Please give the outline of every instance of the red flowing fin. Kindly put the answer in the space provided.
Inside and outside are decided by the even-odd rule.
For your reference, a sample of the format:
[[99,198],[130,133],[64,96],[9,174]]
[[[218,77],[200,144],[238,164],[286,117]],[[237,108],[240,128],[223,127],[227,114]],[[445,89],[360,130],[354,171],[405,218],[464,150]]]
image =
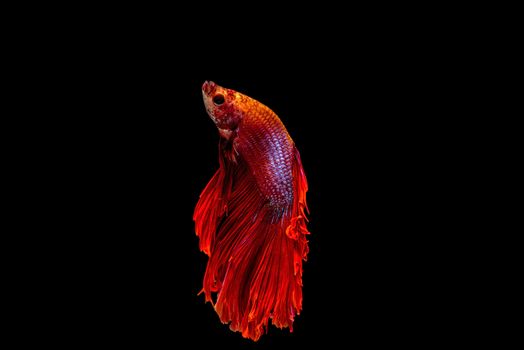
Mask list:
[[230,195],[232,184],[231,182],[233,178],[231,174],[232,169],[229,163],[234,160],[235,154],[232,143],[221,138],[219,145],[219,159],[220,167],[209,182],[202,192],[194,212],[193,219],[195,222],[195,231],[200,240],[200,250],[209,256],[211,254],[211,250],[219,222],[227,211],[227,202]]
[[306,235],[309,234],[306,225],[308,221],[307,216],[309,212],[306,200],[306,193],[308,189],[307,179],[306,178],[298,150],[294,147],[293,174],[294,199],[290,223],[286,230],[286,235],[296,241],[295,257],[294,258],[295,273],[301,282],[302,270],[302,260],[306,261],[309,250],[307,243]]
[[[270,318],[274,325],[280,328],[289,327],[291,331],[294,318],[302,309],[302,261],[307,255],[306,201],[307,184],[298,153],[295,149],[293,162],[294,188],[294,200],[291,208],[271,208],[257,187],[256,182],[245,161],[240,157],[234,162],[225,162],[224,176],[231,176],[231,181],[220,178],[216,180],[212,179],[210,185],[214,188],[203,190],[207,197],[214,193],[214,204],[223,205],[222,201],[216,201],[217,194],[224,190],[214,186],[229,184],[232,186],[228,189],[227,214],[223,209],[212,208],[212,200],[204,200],[203,204],[197,207],[199,221],[210,217],[214,232],[202,222],[197,223],[201,241],[205,238],[204,248],[209,247],[210,256],[206,270],[203,289],[207,301],[213,302],[212,294],[218,292],[215,309],[223,323],[230,323],[231,330],[241,332],[244,337],[257,341],[266,330]],[[204,213],[208,209],[212,214]]]

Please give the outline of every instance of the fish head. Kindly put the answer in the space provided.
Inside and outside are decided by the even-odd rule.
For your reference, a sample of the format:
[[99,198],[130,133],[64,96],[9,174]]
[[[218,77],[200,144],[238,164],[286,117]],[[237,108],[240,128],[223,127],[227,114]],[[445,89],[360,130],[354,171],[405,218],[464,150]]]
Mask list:
[[205,81],[202,87],[202,91],[204,103],[207,112],[220,131],[233,131],[237,129],[244,115],[244,109],[242,103],[243,99],[243,95],[233,90],[222,87],[211,81]]

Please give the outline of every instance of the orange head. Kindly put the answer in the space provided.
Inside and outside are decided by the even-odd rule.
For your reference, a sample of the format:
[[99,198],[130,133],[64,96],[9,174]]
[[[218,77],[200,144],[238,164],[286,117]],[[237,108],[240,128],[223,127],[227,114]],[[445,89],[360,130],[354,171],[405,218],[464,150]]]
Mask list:
[[212,82],[205,81],[202,87],[202,90],[205,107],[207,112],[218,128],[222,131],[235,131],[243,117],[245,107],[242,105],[247,97],[233,90],[224,88]]

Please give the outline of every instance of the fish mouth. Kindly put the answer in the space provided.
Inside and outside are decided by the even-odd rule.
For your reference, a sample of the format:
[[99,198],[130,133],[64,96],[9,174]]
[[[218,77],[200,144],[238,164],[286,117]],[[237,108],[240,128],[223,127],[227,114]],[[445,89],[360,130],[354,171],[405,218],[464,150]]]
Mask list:
[[212,81],[205,81],[203,85],[202,86],[202,90],[204,93],[205,94],[209,96],[211,94],[216,90],[217,85]]

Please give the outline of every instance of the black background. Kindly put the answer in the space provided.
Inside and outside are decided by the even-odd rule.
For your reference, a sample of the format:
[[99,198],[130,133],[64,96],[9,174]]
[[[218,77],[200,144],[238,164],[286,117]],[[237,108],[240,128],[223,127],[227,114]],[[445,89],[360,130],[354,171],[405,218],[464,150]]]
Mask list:
[[[135,56],[112,55],[75,69],[76,75],[63,79],[67,91],[69,78],[82,82],[82,88],[66,93],[65,112],[76,116],[67,123],[66,143],[57,145],[68,166],[58,179],[67,185],[63,224],[76,234],[66,239],[68,286],[58,297],[70,300],[64,321],[72,320],[66,329],[85,341],[138,344],[178,346],[182,343],[232,348],[276,348],[303,346],[313,341],[353,343],[414,342],[436,330],[431,320],[442,293],[432,282],[434,245],[439,225],[429,214],[427,199],[437,185],[426,180],[434,170],[427,162],[432,153],[425,140],[432,137],[431,124],[437,108],[427,102],[429,93],[420,82],[425,79],[418,69],[388,60],[386,66],[378,53],[362,53],[350,59],[333,53],[331,62],[316,64],[313,58],[277,59],[268,64],[218,62],[211,57],[203,62],[178,61],[175,65],[173,52],[161,50]],[[202,106],[201,85],[206,80],[242,92],[269,106],[279,115],[299,149],[309,184],[308,203],[310,210],[310,254],[304,266],[304,291],[303,312],[296,318],[293,335],[272,326],[256,345],[221,324],[212,306],[199,295],[207,258],[199,249],[192,216],[199,194],[217,169],[218,132]]]
[[[412,339],[414,331],[420,332],[419,316],[430,311],[432,301],[420,299],[427,287],[423,282],[426,272],[416,264],[429,249],[426,238],[420,238],[416,227],[424,210],[419,208],[418,175],[420,168],[413,169],[417,154],[405,153],[401,117],[391,112],[391,100],[359,73],[354,80],[305,74],[300,77],[243,75],[235,78],[222,71],[188,77],[145,77],[102,89],[115,112],[105,111],[96,117],[96,130],[86,149],[86,154],[94,157],[82,175],[88,206],[85,240],[89,248],[85,267],[90,281],[82,291],[92,335],[103,334],[128,341],[158,341],[176,344],[183,341],[229,347],[302,346],[316,339],[333,342],[370,339],[371,343],[388,338]],[[308,201],[310,210],[310,254],[304,268],[304,293],[303,312],[296,318],[294,334],[271,327],[256,346],[221,324],[211,305],[205,303],[202,295],[198,296],[207,258],[198,248],[191,215],[200,193],[217,168],[217,130],[204,110],[200,88],[204,80],[211,80],[249,95],[269,106],[282,118],[300,151],[309,183]],[[86,244],[78,248],[85,253]]]
[[[35,246],[29,269],[18,278],[30,281],[21,303],[13,303],[20,318],[31,321],[39,332],[25,331],[20,340],[53,341],[75,348],[83,345],[136,346],[147,348],[292,348],[320,344],[354,347],[432,345],[464,330],[467,296],[459,292],[460,281],[474,269],[475,260],[456,268],[453,258],[472,249],[457,238],[468,229],[469,222],[453,223],[467,208],[465,186],[471,180],[456,169],[475,152],[476,142],[457,152],[453,142],[471,133],[468,125],[460,130],[460,116],[471,114],[467,101],[458,109],[452,105],[468,92],[468,66],[477,81],[483,78],[475,57],[461,57],[461,49],[469,44],[476,28],[465,23],[466,31],[458,34],[452,24],[472,16],[446,8],[417,9],[393,4],[388,7],[372,5],[370,10],[293,6],[289,12],[262,6],[241,16],[221,2],[209,7],[199,3],[198,11],[125,6],[70,10],[47,8],[48,14],[33,9],[36,25],[13,27],[11,33],[23,33],[14,50],[8,50],[20,66],[5,65],[16,76],[10,92],[23,91],[21,101],[15,101],[16,121],[22,124],[20,137],[9,147],[28,151],[19,158],[22,186],[15,186],[20,201],[34,209],[19,222],[36,225],[19,236],[25,244]],[[200,193],[217,168],[218,132],[204,110],[200,88],[205,79],[244,93],[271,107],[281,118],[299,149],[309,183],[310,251],[304,270],[304,309],[295,322],[293,335],[272,326],[257,344],[222,325],[212,307],[199,294],[207,257],[199,251],[191,215]]]

